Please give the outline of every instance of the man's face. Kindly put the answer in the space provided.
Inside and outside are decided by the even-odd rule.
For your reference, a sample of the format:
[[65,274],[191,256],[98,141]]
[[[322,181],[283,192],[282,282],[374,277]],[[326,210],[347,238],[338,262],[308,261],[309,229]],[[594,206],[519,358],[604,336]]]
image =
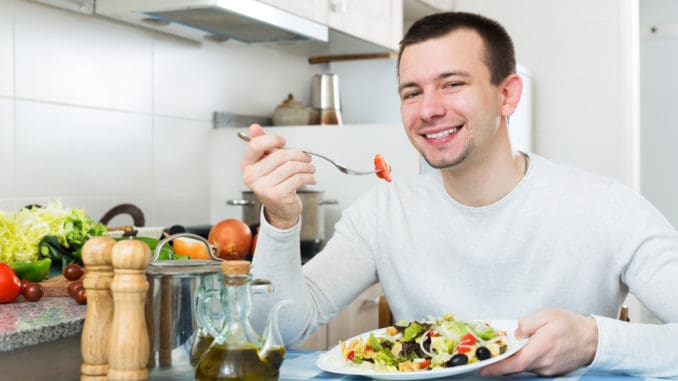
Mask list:
[[433,168],[444,168],[456,166],[469,157],[482,158],[492,146],[493,140],[501,121],[499,89],[490,83],[490,73],[483,58],[485,52],[483,40],[476,32],[468,29],[460,29],[438,38],[432,39],[406,47],[401,57],[399,72],[399,89],[403,124],[411,142]]

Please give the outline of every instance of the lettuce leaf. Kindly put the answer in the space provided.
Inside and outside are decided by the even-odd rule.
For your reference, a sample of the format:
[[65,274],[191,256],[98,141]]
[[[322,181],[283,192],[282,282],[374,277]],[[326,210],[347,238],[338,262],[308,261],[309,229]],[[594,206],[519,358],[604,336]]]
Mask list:
[[58,199],[41,207],[23,208],[13,214],[0,213],[0,260],[9,264],[31,262],[39,259],[38,245],[44,236],[55,236],[63,246],[75,251],[79,248],[91,237],[105,235],[106,227],[102,224],[93,222],[82,209],[64,208]]

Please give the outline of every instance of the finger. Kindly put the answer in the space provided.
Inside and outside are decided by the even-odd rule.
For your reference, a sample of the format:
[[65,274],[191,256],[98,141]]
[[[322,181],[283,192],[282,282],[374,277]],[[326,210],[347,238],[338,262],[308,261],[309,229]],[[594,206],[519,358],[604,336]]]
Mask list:
[[283,137],[275,135],[268,135],[264,134],[253,138],[250,141],[246,146],[241,163],[241,169],[258,162],[269,153],[284,147],[286,143],[285,139]]
[[491,377],[523,372],[530,369],[534,363],[538,360],[541,354],[537,351],[539,347],[538,343],[532,343],[531,339],[526,345],[513,355],[503,360],[482,368],[479,373],[483,376],[489,376]]
[[261,159],[255,164],[245,168],[244,172],[245,184],[253,183],[262,177],[266,176],[270,176],[283,166],[286,171],[278,172],[277,176],[269,178],[274,181],[268,184],[270,186],[276,185],[290,175],[295,171],[309,173],[315,172],[315,168],[310,164],[311,160],[310,156],[302,151],[297,150],[279,149]]
[[518,321],[518,326],[515,332],[515,337],[519,339],[526,338],[531,336],[541,327],[548,322],[553,319],[553,312],[550,310],[543,310],[536,313],[527,316],[523,318]]
[[251,137],[256,137],[261,136],[265,134],[263,127],[262,127],[258,124],[255,123],[255,124],[250,125],[248,130]]
[[[276,187],[282,189],[282,193],[294,193],[299,186],[315,183],[315,167],[310,163],[298,161],[285,161],[263,176],[257,176],[257,180],[252,185],[253,190],[262,193],[266,193],[266,190]],[[297,179],[294,177],[300,177]]]

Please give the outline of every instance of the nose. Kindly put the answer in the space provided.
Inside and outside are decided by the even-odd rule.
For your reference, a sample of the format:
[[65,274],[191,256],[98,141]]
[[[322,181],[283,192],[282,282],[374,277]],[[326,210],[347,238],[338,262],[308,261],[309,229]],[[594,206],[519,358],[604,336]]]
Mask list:
[[442,95],[435,92],[431,92],[424,94],[421,104],[420,111],[420,116],[422,120],[427,121],[431,121],[441,117],[445,115],[446,109],[442,97]]

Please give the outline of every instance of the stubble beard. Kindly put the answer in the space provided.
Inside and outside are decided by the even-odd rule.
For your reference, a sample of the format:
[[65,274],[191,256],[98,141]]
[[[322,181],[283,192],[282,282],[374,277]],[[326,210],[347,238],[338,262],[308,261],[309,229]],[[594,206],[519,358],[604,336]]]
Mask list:
[[455,158],[450,161],[443,159],[437,162],[433,162],[423,154],[424,159],[428,164],[430,166],[435,169],[443,169],[455,167],[461,163],[469,156],[469,152],[471,151],[472,145],[470,142],[467,142],[459,155]]

